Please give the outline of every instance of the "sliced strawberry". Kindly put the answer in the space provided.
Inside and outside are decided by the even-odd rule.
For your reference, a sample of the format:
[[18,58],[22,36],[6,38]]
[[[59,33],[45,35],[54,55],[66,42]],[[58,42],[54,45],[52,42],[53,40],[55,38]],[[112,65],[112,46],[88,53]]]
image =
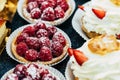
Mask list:
[[73,53],[74,56],[78,64],[81,65],[86,61],[89,59],[83,54],[84,53],[78,50],[74,50]]
[[70,48],[69,47],[67,51],[70,57],[71,56],[73,55],[73,50],[75,49]]
[[106,13],[104,10],[100,10],[96,9],[93,8],[92,10],[97,17],[101,19],[103,19],[105,17]]
[[78,5],[78,8],[84,11],[84,6],[80,5]]

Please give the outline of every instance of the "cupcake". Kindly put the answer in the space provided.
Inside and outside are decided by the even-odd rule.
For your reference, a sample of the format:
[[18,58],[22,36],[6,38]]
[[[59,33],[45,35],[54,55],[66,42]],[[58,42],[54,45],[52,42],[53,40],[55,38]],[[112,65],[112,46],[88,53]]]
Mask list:
[[[86,35],[90,38],[101,35],[102,34],[114,35],[117,37],[115,38],[120,38],[120,27],[119,29],[120,23],[119,25],[120,19],[119,20],[120,15],[119,13],[120,9],[120,5],[118,0],[91,0],[91,1],[88,6],[82,6],[82,9],[84,12],[84,14],[81,20],[82,26],[83,33],[84,31]],[[81,6],[79,6],[80,7],[81,9]]]
[[[69,65],[72,75],[73,73],[74,78],[69,80],[117,80],[119,79],[120,71],[119,72],[120,66],[120,61],[119,63],[120,57],[120,43],[116,38],[112,36],[108,36],[102,35],[103,36],[96,37],[87,41],[81,48],[77,50],[69,48],[68,51],[68,52],[71,56],[70,58]],[[92,42],[93,40],[94,42],[94,43]]]

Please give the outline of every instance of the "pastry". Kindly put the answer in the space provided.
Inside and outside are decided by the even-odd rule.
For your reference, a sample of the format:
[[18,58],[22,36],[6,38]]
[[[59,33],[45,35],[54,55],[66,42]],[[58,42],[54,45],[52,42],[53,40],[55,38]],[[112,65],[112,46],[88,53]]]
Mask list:
[[82,29],[89,38],[94,38],[92,37],[98,36],[102,34],[115,35],[117,39],[118,38],[119,39],[120,38],[119,33],[120,35],[120,30],[119,25],[120,27],[119,20],[120,22],[119,17],[120,17],[119,13],[120,9],[119,0],[90,0],[92,1],[88,4],[90,5],[80,7],[84,13],[84,14],[81,20],[80,20],[82,24]]
[[119,72],[120,66],[119,68],[120,62],[119,63],[120,57],[119,59],[120,55],[120,41],[115,38],[115,36],[109,35],[111,36],[106,35],[102,35],[91,39],[84,43],[84,45],[78,49],[79,50],[69,48],[68,51],[68,52],[71,56],[70,59],[71,63],[70,67],[73,74],[75,78],[73,79],[76,80],[108,80],[106,79],[113,80],[117,80],[119,79],[120,71]]
[[74,4],[70,4],[70,0],[45,0],[47,1],[43,0],[35,0],[37,1],[31,0],[25,0],[22,10],[23,16],[27,19],[32,23],[38,21],[42,21],[46,23],[52,24],[53,25],[57,25],[59,24],[68,18],[68,17],[72,12],[73,7],[72,5]]
[[12,42],[12,52],[16,59],[17,59],[21,62],[25,63],[30,62],[36,62],[48,65],[51,65],[60,61],[67,55],[66,52],[68,47],[70,46],[67,40],[64,36],[55,26],[47,25],[43,23],[39,22],[35,23],[37,24],[26,26],[16,37]]
[[0,79],[3,80],[60,80],[60,77],[55,74],[54,71],[51,71],[51,68],[47,66],[40,65],[33,63],[29,63],[31,64],[24,64],[26,65],[20,64],[16,65],[16,67],[9,71],[7,75],[6,75],[4,79]]

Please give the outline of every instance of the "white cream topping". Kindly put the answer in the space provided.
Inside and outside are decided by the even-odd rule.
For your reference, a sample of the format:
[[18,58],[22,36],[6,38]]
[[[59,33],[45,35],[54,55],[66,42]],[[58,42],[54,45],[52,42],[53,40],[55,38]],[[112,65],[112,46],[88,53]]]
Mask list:
[[[115,35],[116,34],[120,34],[120,26],[119,28],[120,24],[120,13],[119,15],[120,11],[120,6],[117,6],[113,4],[110,0],[93,0],[90,2],[92,3],[88,5],[90,6],[86,6],[84,10],[85,10],[85,15],[83,19],[83,20],[85,27],[88,31],[88,32],[92,31],[96,31],[94,32],[102,34],[108,33],[106,34],[111,34]],[[106,10],[106,14],[104,18],[102,19],[100,19],[93,13],[92,8],[102,8],[105,12]]]
[[[85,55],[86,56],[87,56],[89,60],[83,63],[81,67],[76,61],[73,56],[71,58],[72,62],[73,62],[71,66],[72,71],[73,69],[73,74],[76,75],[74,76],[79,78],[79,80],[119,80],[120,78],[120,50],[112,52],[108,54],[104,55],[95,54],[90,51],[87,46],[88,42],[88,41],[80,48],[78,49],[81,50]],[[107,41],[106,39],[105,42]]]

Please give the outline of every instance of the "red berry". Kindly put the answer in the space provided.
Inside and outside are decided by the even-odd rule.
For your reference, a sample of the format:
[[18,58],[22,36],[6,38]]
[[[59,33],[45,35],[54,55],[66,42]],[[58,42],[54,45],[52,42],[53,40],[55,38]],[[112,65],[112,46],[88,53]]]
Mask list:
[[57,41],[61,43],[63,47],[66,45],[66,40],[64,36],[63,37],[62,33],[56,32],[53,36],[52,41]]
[[58,41],[54,41],[53,43],[52,41],[52,45],[51,48],[53,56],[57,57],[61,55],[63,51],[63,47]]
[[39,39],[35,37],[27,37],[26,39],[26,43],[30,49],[33,49],[38,50],[40,48]]
[[30,36],[26,33],[19,33],[21,34],[17,37],[16,42],[18,44],[21,42],[25,42],[26,38]]
[[28,61],[33,61],[37,60],[38,54],[38,52],[37,51],[33,49],[30,49],[26,51],[25,55],[25,59],[30,60]]
[[56,7],[57,3],[57,0],[46,0],[54,7]]
[[52,7],[52,4],[47,1],[45,1],[43,2],[42,3],[40,8],[41,10],[42,11],[49,7]]
[[29,2],[27,5],[27,11],[30,12],[31,12],[31,10],[38,7],[38,6],[37,2],[33,1],[35,2]]
[[41,47],[45,46],[50,47],[50,41],[48,37],[42,37],[39,39],[40,47]]
[[12,73],[10,74],[9,74],[5,80],[19,80],[18,76],[16,74]]
[[23,28],[25,29],[21,32],[26,33],[30,36],[34,36],[35,34],[35,28],[32,26],[28,26],[25,28]]
[[16,51],[20,56],[24,56],[27,50],[28,50],[28,46],[25,44],[27,43],[21,42],[16,46]]
[[40,76],[43,77],[43,75],[48,74],[49,74],[49,71],[48,70],[43,68],[44,67],[40,67],[39,69],[40,73]]
[[38,31],[40,29],[46,29],[46,27],[45,23],[43,23],[39,21],[34,25],[36,31]]
[[51,74],[45,74],[42,78],[41,80],[56,80],[56,78]]
[[43,4],[41,3],[45,1],[46,0],[36,0],[39,5]]
[[119,39],[120,39],[120,34],[116,34],[116,38]]
[[58,5],[55,9],[55,13],[56,19],[61,18],[63,18],[65,14],[63,9],[59,6]]
[[26,76],[26,77],[21,80],[33,80],[30,76]]
[[48,37],[48,33],[47,30],[43,29],[39,29],[36,34],[36,35],[38,38],[43,37]]
[[60,5],[61,8],[66,12],[68,10],[69,6],[67,2],[65,1],[66,2],[62,2]]
[[57,5],[60,5],[62,2],[66,2],[66,0],[57,0]]
[[52,60],[52,54],[50,48],[49,48],[45,46],[43,46],[40,50],[39,57],[41,61],[48,61]]
[[54,26],[49,26],[49,28],[48,26],[46,30],[48,31],[49,38],[52,38],[55,33],[57,32],[57,28]]
[[42,16],[41,14],[41,19],[44,20],[51,21],[55,20],[55,13],[52,7],[49,7],[44,10]]
[[41,10],[39,8],[36,8],[32,9],[30,13],[31,17],[31,18],[36,19],[40,18],[41,14]]
[[13,72],[13,73],[17,74],[17,76],[21,79],[25,77],[25,73],[27,69],[26,66],[22,65],[23,64],[18,64],[15,68]]

